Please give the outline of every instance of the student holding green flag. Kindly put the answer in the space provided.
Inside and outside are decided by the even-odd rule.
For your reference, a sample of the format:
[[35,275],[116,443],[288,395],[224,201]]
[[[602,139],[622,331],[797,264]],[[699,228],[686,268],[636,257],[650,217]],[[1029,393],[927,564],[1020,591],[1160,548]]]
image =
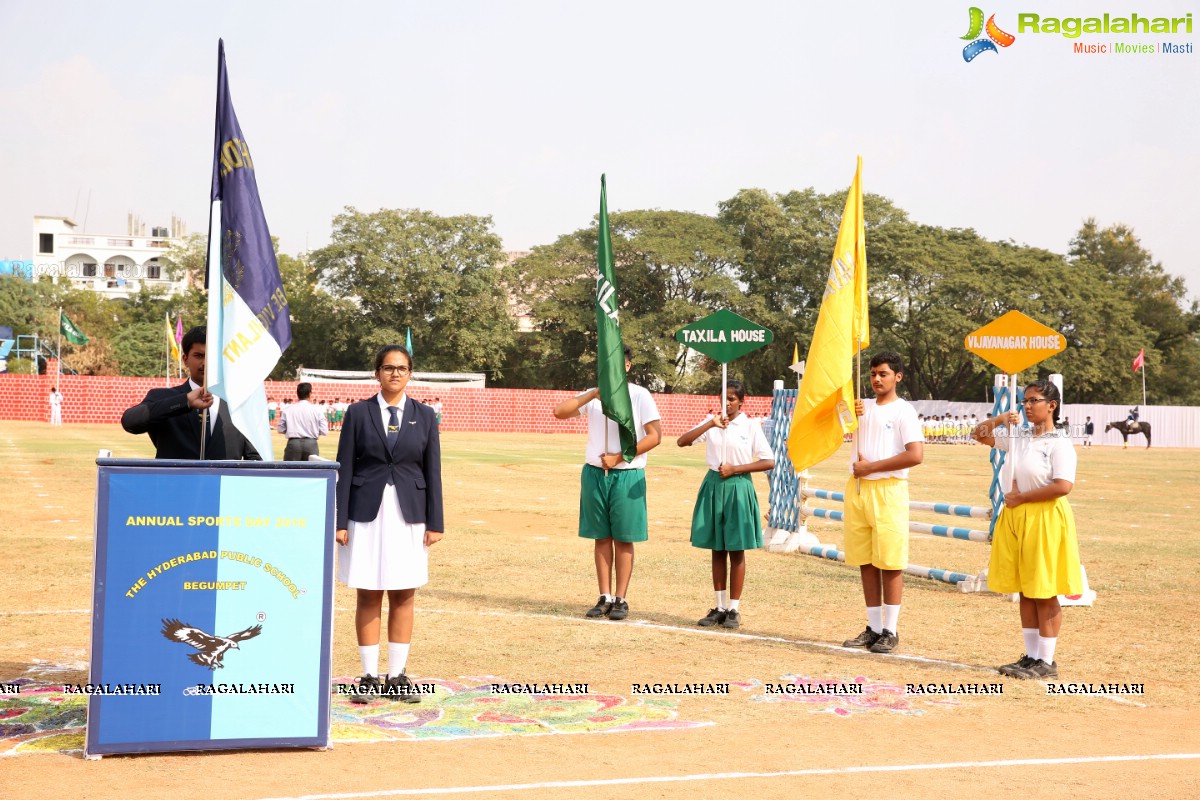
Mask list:
[[[558,419],[587,416],[588,437],[581,481],[579,536],[594,540],[594,558],[600,596],[595,606],[585,614],[589,618],[625,619],[630,611],[626,599],[634,563],[634,543],[648,540],[645,467],[648,452],[661,442],[660,418],[654,399],[644,387],[626,385],[627,401],[631,405],[636,437],[635,457],[628,461],[620,450],[618,425],[604,414],[602,389],[595,388],[557,405],[553,412]],[[624,365],[627,371],[631,363],[631,351],[626,346]]]
[[[617,288],[608,223],[605,180],[602,175],[598,239],[598,273],[595,290],[595,308],[597,320],[597,387],[557,405],[553,412],[559,420],[584,415],[588,418],[588,438],[581,482],[579,536],[594,540],[594,557],[600,597],[586,617],[625,620],[629,611],[626,599],[634,561],[634,543],[648,540],[645,470],[646,454],[661,442],[660,415],[648,390],[628,384],[626,375],[632,363],[632,351],[622,343]],[[613,582],[615,565],[615,595]]]

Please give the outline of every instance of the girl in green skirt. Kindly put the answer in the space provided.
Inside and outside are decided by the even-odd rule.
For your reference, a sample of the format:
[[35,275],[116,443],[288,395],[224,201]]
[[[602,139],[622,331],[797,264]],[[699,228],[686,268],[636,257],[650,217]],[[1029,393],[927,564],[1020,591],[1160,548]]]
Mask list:
[[773,454],[761,427],[741,412],[745,391],[741,381],[728,381],[725,415],[713,415],[678,438],[678,446],[685,447],[699,441],[705,442],[708,471],[700,488],[693,514],[691,545],[712,551],[712,573],[716,604],[698,625],[738,628],[740,624],[740,600],[745,578],[745,551],[763,546],[759,505],[750,473],[771,470],[774,465]]

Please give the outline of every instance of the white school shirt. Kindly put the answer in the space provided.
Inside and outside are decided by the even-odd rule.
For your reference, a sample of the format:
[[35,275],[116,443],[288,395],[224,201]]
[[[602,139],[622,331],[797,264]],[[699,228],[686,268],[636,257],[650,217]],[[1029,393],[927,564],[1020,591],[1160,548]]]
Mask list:
[[1074,483],[1076,478],[1077,454],[1066,432],[1057,430],[1034,437],[1031,428],[1016,428],[1014,437],[1010,435],[1008,426],[999,426],[993,433],[996,448],[1011,453],[1006,458],[1001,473],[1001,489],[1006,492],[1011,489],[1013,477],[1012,459],[1016,458],[1017,485],[1020,492],[1026,492],[1051,484],[1056,478]]
[[[209,409],[209,423],[210,433],[215,429],[221,398],[213,394],[213,402]],[[190,390],[194,390],[203,388],[189,378],[189,384]],[[198,412],[203,413],[203,408]]]
[[[863,459],[874,462],[904,453],[907,444],[925,441],[918,416],[913,406],[901,397],[890,402],[880,406],[876,400],[864,400],[864,415],[859,418],[858,439],[858,449]],[[909,470],[906,468],[862,476],[867,480],[878,480],[888,478],[907,479]],[[855,455],[852,450],[850,473],[852,474]]]
[[[762,459],[774,460],[774,455],[760,425],[742,413],[729,422],[724,430],[715,426],[701,434],[694,442],[704,442],[706,446],[706,462],[710,470],[719,470],[722,463],[723,442],[725,447],[725,463],[734,466],[746,465]],[[698,428],[712,418],[711,415],[692,429]]]
[[[603,468],[600,458],[605,452],[605,428],[607,427],[608,453],[620,452],[621,446],[617,423],[604,416],[600,401],[597,397],[580,407],[579,414],[588,418],[588,438],[585,453],[585,462],[593,466]],[[657,407],[649,391],[637,385],[628,384],[633,414],[635,436],[639,441],[646,435],[645,424],[661,419]],[[613,469],[643,469],[648,459],[648,453],[637,455],[631,462],[620,461]]]

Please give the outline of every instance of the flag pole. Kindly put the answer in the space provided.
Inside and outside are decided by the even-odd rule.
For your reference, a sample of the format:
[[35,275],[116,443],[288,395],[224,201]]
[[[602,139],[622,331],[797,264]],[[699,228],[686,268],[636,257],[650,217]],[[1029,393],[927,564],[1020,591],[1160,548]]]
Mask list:
[[[857,348],[856,359],[856,375],[854,389],[856,407],[860,399],[861,381],[861,359],[862,341],[860,336],[856,343]],[[855,418],[856,426],[853,436],[855,453],[855,462],[861,459],[861,453],[859,445],[859,430],[857,414]],[[857,494],[861,494],[861,478],[856,477],[855,485]]]
[[1145,377],[1146,369],[1144,360],[1144,356],[1141,368],[1142,378],[1143,400],[1143,405],[1146,405],[1146,386]]
[[[61,349],[63,310],[61,304],[59,308],[60,317],[58,329],[57,346],[57,357],[58,363],[56,373],[56,393],[60,391],[61,382],[62,364]],[[35,353],[35,369],[36,371],[37,358]]]
[[[719,413],[721,418],[728,424],[727,415],[727,398],[728,390],[727,363],[722,363],[722,381],[721,394],[719,402]],[[724,429],[722,437],[721,465],[725,465],[727,458],[727,446],[728,430]]]
[[[1016,475],[1017,463],[1015,443],[1021,429],[1016,429],[1008,432],[1010,437],[1008,452],[1008,460],[1010,461],[1012,470],[1012,480],[1011,491],[1017,491],[1017,477]],[[1018,411],[1018,373],[1013,373],[1009,375],[1009,381],[1011,401],[1010,407],[1014,411]]]

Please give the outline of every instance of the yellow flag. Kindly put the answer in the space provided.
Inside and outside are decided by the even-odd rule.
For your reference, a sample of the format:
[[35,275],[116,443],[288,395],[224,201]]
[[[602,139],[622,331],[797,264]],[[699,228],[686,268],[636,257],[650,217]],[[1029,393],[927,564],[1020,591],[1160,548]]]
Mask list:
[[794,351],[792,364],[796,364],[800,361],[798,353],[798,343],[794,343]]
[[797,473],[831,456],[842,445],[844,434],[858,429],[855,413],[854,356],[869,344],[867,274],[860,157],[842,217],[830,271],[806,361],[806,368],[792,420],[788,441],[788,452]]
[[169,313],[165,316],[166,329],[166,333],[170,348],[171,357],[177,364],[181,358],[178,345],[175,339],[175,333],[170,326]]

